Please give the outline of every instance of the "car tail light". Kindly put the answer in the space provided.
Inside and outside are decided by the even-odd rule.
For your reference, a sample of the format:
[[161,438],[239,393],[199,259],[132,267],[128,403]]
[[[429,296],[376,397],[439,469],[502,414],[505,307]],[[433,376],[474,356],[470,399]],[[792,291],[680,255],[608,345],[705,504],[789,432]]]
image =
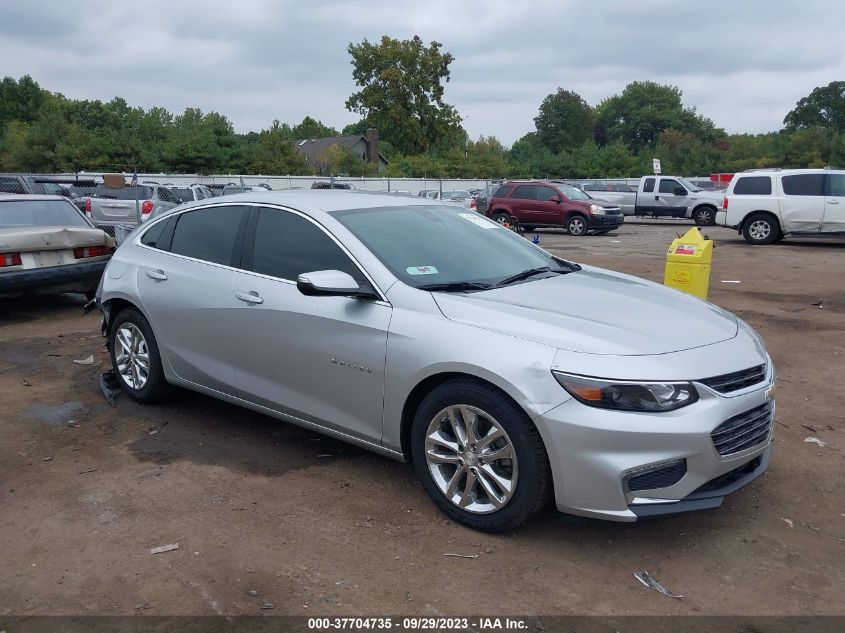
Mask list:
[[18,266],[23,264],[22,263],[21,257],[20,253],[8,253],[4,254],[0,254],[0,267]]
[[477,207],[477,204],[475,199],[471,199],[470,201],[469,208],[474,209],[478,208]]
[[92,208],[91,199],[86,197],[84,200],[84,211],[89,218],[91,216]]
[[144,200],[141,206],[141,211],[142,215],[147,216],[153,211],[154,206],[152,200]]
[[97,246],[74,248],[74,256],[76,259],[101,256],[109,254],[109,249],[103,245]]
[[722,207],[723,210],[727,210],[728,208],[729,201],[727,196],[726,196],[723,198]]

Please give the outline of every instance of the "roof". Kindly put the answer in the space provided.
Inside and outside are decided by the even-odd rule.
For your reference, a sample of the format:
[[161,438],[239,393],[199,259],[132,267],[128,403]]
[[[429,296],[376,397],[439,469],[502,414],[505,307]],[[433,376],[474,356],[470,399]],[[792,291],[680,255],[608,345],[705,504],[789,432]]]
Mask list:
[[22,194],[0,193],[0,202],[5,201],[41,201],[62,200],[70,202],[66,197],[57,195],[37,194]]
[[[334,145],[347,149],[351,148],[360,141],[369,142],[364,135],[353,135],[349,136],[343,136],[327,137],[311,139],[299,139],[295,141],[295,148],[307,156],[310,160],[316,160],[319,154],[324,152]],[[378,157],[386,163],[389,162],[380,151]]]

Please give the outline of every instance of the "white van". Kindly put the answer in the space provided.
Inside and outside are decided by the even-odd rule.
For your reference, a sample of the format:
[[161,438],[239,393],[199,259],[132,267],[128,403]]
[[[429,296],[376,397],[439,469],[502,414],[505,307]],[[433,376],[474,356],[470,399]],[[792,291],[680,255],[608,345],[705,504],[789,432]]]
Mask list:
[[731,181],[716,219],[716,224],[737,229],[749,243],[757,245],[770,244],[787,236],[845,236],[845,171],[824,169],[794,169],[790,170],[755,170],[739,173]]

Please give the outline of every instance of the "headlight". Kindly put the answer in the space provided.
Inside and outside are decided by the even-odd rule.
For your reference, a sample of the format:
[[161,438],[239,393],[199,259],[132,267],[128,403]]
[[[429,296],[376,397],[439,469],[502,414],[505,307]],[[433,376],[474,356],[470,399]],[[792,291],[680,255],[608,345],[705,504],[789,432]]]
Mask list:
[[585,405],[600,408],[628,411],[649,412],[663,412],[675,410],[695,402],[700,398],[693,385],[687,382],[643,383],[617,382],[553,372],[556,379],[572,396]]
[[601,206],[595,204],[591,204],[590,206],[590,210],[593,215],[604,215],[605,213],[605,208]]

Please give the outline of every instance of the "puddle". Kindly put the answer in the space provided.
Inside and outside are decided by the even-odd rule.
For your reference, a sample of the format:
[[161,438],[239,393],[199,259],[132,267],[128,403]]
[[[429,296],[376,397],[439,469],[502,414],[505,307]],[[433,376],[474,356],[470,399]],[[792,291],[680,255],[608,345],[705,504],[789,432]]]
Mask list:
[[37,405],[32,407],[25,412],[22,417],[32,419],[36,419],[50,426],[57,426],[62,425],[71,419],[88,413],[90,409],[78,401],[71,401],[56,405]]

